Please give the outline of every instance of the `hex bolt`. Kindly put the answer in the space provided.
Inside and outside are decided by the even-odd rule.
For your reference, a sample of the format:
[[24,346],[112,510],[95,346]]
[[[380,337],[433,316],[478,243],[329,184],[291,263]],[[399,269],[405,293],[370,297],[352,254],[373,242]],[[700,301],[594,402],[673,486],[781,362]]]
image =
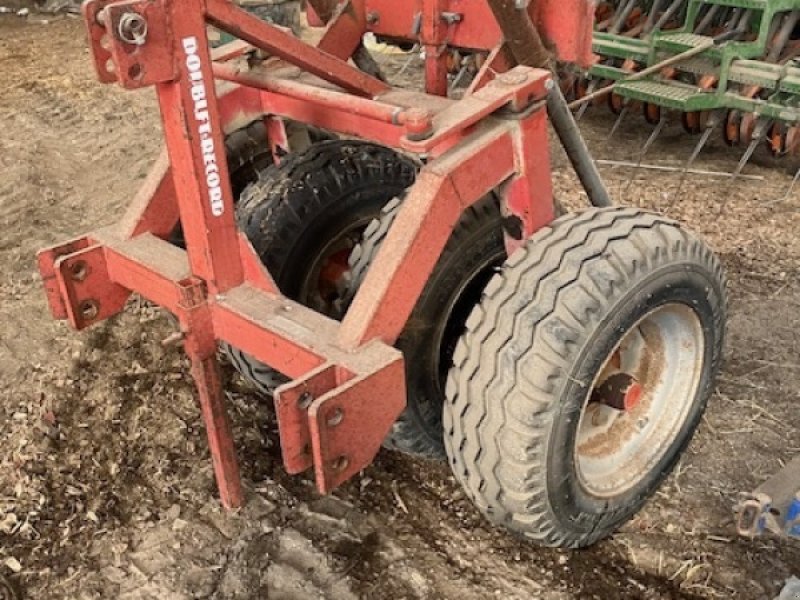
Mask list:
[[370,11],[366,17],[366,21],[368,25],[375,25],[379,23],[380,19],[380,14],[376,11]]
[[434,133],[433,126],[433,116],[431,112],[425,109],[419,108],[410,108],[402,112],[403,120],[408,139],[415,141],[420,141],[431,137]]
[[327,419],[327,426],[332,428],[338,426],[342,422],[344,417],[344,413],[342,409],[337,407],[330,413]]
[[454,12],[441,12],[441,19],[446,23],[451,26],[459,23],[463,20],[463,14]]

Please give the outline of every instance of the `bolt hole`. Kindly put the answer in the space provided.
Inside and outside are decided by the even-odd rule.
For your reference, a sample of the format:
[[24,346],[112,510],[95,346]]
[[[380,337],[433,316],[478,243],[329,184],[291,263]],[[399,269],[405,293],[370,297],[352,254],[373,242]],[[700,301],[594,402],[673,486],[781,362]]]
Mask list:
[[98,316],[99,312],[99,304],[94,300],[90,299],[88,300],[84,300],[79,306],[80,315],[84,320],[88,321],[93,320]]
[[78,260],[70,265],[69,269],[71,278],[75,281],[83,281],[87,277],[88,273],[88,266],[86,262],[82,260]]
[[331,463],[331,467],[334,471],[339,472],[343,471],[347,468],[349,464],[349,460],[346,456],[342,455],[335,459]]
[[330,427],[336,427],[342,422],[344,417],[344,413],[341,408],[335,408],[329,415],[327,419],[327,425]]

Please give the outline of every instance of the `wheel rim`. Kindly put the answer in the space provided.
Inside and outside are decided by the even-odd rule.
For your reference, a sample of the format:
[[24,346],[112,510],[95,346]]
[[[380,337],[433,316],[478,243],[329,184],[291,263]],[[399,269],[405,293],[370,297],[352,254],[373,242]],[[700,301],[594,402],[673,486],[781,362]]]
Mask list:
[[694,403],[702,375],[705,339],[698,314],[686,305],[674,303],[662,306],[650,312],[624,335],[604,362],[585,400],[578,426],[575,448],[575,460],[580,483],[592,495],[606,498],[619,495],[633,488],[655,468],[678,436]]
[[351,298],[348,291],[352,281],[350,275],[351,269],[348,260],[353,248],[360,242],[364,230],[373,217],[367,217],[352,222],[348,227],[341,231],[326,244],[311,261],[301,284],[298,299],[304,305],[332,318],[341,319],[344,315],[347,300]]

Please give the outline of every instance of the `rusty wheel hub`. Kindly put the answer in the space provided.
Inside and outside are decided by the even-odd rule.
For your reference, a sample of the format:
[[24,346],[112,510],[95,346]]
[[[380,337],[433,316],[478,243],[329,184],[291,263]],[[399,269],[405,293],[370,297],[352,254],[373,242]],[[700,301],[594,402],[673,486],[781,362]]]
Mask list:
[[581,483],[588,492],[598,497],[612,497],[627,491],[643,479],[658,463],[681,431],[694,400],[701,379],[704,339],[699,319],[689,307],[678,304],[669,304],[652,311],[624,334],[596,377],[581,414],[576,440],[575,459]]
[[342,319],[347,308],[346,303],[352,297],[348,293],[351,283],[349,257],[354,247],[361,239],[364,229],[371,219],[365,219],[354,223],[328,244],[311,262],[311,267],[302,284],[299,297],[302,303],[318,312],[333,318]]

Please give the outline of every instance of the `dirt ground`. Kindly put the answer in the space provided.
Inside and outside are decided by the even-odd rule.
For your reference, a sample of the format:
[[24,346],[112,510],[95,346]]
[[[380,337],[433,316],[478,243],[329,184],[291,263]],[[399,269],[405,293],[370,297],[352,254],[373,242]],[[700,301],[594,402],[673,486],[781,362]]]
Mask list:
[[[576,552],[537,549],[489,527],[465,499],[446,467],[383,452],[374,465],[330,497],[318,497],[308,477],[289,478],[282,469],[273,418],[267,404],[229,372],[230,405],[251,503],[238,515],[225,515],[218,508],[204,432],[181,351],[160,346],[172,327],[160,311],[134,300],[121,316],[79,335],[49,318],[34,262],[36,249],[114,221],[146,173],[160,146],[160,129],[152,90],[133,93],[94,82],[79,22],[66,18],[41,23],[0,15],[0,265],[0,573],[26,598],[57,599],[458,598],[774,598],[787,576],[800,574],[800,543],[735,537],[731,512],[739,492],[752,489],[800,449],[800,238],[800,191],[782,200],[791,178],[784,167],[762,157],[745,171],[764,178],[734,183],[691,175],[676,195],[677,174],[641,171],[626,190],[630,170],[603,169],[613,191],[622,201],[667,211],[706,237],[725,262],[730,280],[731,314],[725,367],[701,428],[679,468],[643,511],[618,534],[590,549]],[[594,112],[581,123],[596,157],[634,161],[650,127],[633,116],[611,142],[606,140],[612,121],[604,112]],[[679,166],[690,151],[677,123],[657,143],[645,162]],[[581,204],[580,191],[558,148],[553,149],[558,198],[573,206]],[[696,164],[699,168],[731,171],[739,155],[715,141]]]

